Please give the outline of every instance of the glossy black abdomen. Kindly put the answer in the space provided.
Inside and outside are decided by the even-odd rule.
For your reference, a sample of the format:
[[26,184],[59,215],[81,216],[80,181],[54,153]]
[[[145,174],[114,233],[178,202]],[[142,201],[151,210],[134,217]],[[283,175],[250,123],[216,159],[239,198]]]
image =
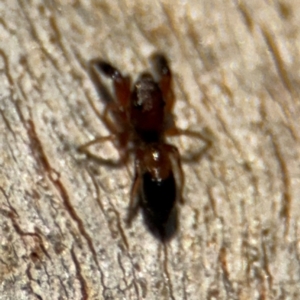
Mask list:
[[177,212],[175,203],[176,201],[176,184],[174,176],[172,172],[170,174],[166,179],[159,181],[152,178],[151,174],[148,172],[143,175],[141,207],[143,212],[144,220],[146,225],[153,234],[159,238],[164,241],[170,239],[175,233],[177,229]]

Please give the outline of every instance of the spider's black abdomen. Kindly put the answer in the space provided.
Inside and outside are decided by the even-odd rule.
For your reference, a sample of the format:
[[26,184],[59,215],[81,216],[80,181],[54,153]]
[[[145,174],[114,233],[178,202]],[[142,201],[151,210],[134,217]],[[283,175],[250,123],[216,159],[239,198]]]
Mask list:
[[142,194],[141,205],[144,217],[144,221],[151,232],[158,237],[163,240],[167,240],[171,238],[176,231],[177,227],[177,212],[175,203],[176,199],[176,184],[174,176],[172,172],[170,174],[167,178],[159,181],[152,178],[151,174],[147,172],[143,175]]
[[166,222],[173,207],[175,203],[176,195],[176,189],[175,180],[172,172],[166,179],[158,181],[152,178],[150,173],[148,172],[143,175],[143,198],[142,202],[144,207],[153,218],[162,223]]

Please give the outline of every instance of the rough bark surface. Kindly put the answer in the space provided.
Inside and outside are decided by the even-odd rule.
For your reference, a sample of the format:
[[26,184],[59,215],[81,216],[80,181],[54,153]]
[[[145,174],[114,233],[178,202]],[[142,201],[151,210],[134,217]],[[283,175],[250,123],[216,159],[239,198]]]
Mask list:
[[[299,100],[300,80],[300,5],[298,0],[272,1],[178,1],[103,1],[81,0],[76,1],[2,0],[0,4],[0,286],[0,299],[266,299],[300,299],[300,168],[299,164],[300,144]],[[174,75],[174,87],[177,100],[175,109],[176,125],[207,133],[213,141],[212,146],[197,163],[183,165],[186,178],[184,194],[186,202],[180,209],[180,231],[165,247],[147,232],[139,215],[131,228],[126,228],[124,221],[127,211],[132,176],[127,168],[113,169],[90,160],[77,152],[77,147],[107,132],[100,117],[103,105],[87,71],[88,61],[95,58],[107,59],[125,73],[135,76],[148,66],[148,57],[155,51],[165,52],[169,58]],[[179,138],[172,140],[183,155],[192,147],[204,147],[201,141]],[[99,155],[106,155],[111,151],[108,145],[98,145]]]

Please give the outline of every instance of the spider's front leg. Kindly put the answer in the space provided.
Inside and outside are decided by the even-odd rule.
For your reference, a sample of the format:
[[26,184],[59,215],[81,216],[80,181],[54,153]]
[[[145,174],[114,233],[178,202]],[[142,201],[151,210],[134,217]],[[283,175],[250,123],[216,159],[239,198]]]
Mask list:
[[[103,99],[111,101],[106,101],[106,105],[101,119],[112,135],[101,137],[97,137],[91,141],[83,145],[78,148],[79,151],[86,154],[103,164],[116,165],[126,164],[129,154],[127,150],[129,138],[130,138],[129,133],[130,122],[129,124],[127,109],[130,96],[130,81],[129,77],[124,77],[119,70],[115,68],[105,61],[93,60],[90,63],[90,75],[98,91],[106,91],[106,93],[99,93],[105,98],[105,94],[108,99]],[[120,155],[120,159],[117,161],[107,160],[99,158],[94,155],[89,151],[89,147],[95,144],[107,142],[105,141],[111,141],[116,147]],[[114,92],[114,97],[109,94],[103,86],[99,76],[96,76],[99,72],[105,76],[111,78],[113,82]]]
[[[100,60],[92,60],[90,63],[90,74],[97,89],[106,101],[107,99],[103,115],[103,121],[108,129],[113,133],[115,133],[123,129],[127,126],[129,122],[128,115],[128,108],[130,97],[131,92],[130,87],[130,78],[127,76],[123,76],[121,72],[110,64],[104,61]],[[98,74],[101,74],[106,77],[111,79],[113,86],[113,95],[110,94],[102,84]]]
[[123,76],[121,72],[110,64],[106,62],[98,60],[93,60],[92,64],[96,69],[98,71],[105,76],[109,78],[113,81],[114,93],[117,101],[116,105],[125,111],[128,106],[131,92],[130,89],[130,78],[126,76]]
[[175,98],[174,100],[174,94],[172,88],[172,75],[168,62],[166,58],[163,54],[154,54],[151,58],[151,60],[153,64],[154,69],[158,77],[158,79],[161,91],[162,91],[163,97],[166,103],[165,110],[166,113],[171,113],[174,105]]

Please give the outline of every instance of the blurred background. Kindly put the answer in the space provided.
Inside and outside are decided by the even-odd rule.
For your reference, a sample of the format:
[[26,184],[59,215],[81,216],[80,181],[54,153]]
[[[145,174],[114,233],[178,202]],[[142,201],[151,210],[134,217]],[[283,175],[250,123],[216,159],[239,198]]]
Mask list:
[[[300,189],[299,155],[300,151],[299,104],[300,2],[295,0],[269,1],[116,1],[79,0],[75,1],[3,0],[0,4],[0,293],[0,299],[263,299],[299,299],[300,283],[299,205]],[[156,52],[166,53],[174,76],[173,84],[176,100],[174,112],[176,126],[208,135],[213,144],[197,162],[183,164],[186,181],[184,191],[185,204],[180,207],[180,227],[177,235],[166,245],[159,242],[146,229],[139,214],[131,228],[127,228],[124,221],[127,213],[132,175],[133,160],[121,169],[100,165],[79,153],[76,148],[96,137],[108,134],[102,120],[103,102],[88,73],[90,60],[99,58],[108,61],[134,80],[141,72],[150,68],[149,57]],[[205,147],[203,141],[181,137],[170,140],[183,156],[191,150]],[[94,146],[94,151],[100,155],[109,155],[115,149],[108,144]]]

